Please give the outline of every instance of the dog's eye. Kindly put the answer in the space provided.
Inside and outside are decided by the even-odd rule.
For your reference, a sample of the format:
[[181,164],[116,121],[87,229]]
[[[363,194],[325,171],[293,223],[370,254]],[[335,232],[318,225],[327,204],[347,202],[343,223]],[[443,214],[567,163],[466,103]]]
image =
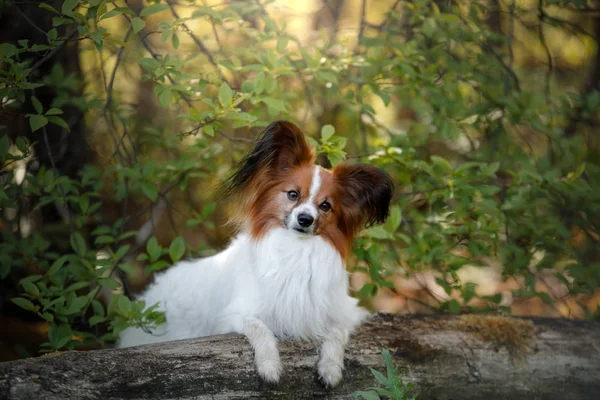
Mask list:
[[320,209],[325,212],[329,212],[331,210],[331,206],[330,203],[326,202],[321,203],[319,206]]
[[299,197],[299,193],[297,191],[293,190],[289,191],[288,190],[287,195],[288,199],[292,201],[297,201]]

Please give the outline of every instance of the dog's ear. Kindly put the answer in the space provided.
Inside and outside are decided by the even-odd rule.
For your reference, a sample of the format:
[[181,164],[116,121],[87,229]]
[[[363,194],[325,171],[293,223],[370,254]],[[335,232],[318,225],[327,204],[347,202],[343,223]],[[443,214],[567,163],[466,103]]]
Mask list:
[[271,166],[274,171],[285,171],[291,168],[307,164],[311,166],[314,161],[314,153],[307,141],[304,134],[298,126],[288,121],[275,121],[266,128],[263,135],[255,149],[258,149],[270,154],[268,158],[272,158],[272,165]]
[[341,163],[336,166],[333,172],[335,181],[340,195],[340,201],[346,215],[344,215],[346,227],[353,235],[360,229],[384,222],[389,214],[389,208],[394,189],[393,182],[387,173],[380,169],[370,165]]
[[224,184],[225,194],[231,194],[242,190],[259,175],[267,174],[272,175],[285,172],[292,168],[306,164],[311,165],[314,161],[314,153],[301,130],[293,123],[286,121],[275,121],[268,125],[258,137],[253,148],[249,151],[237,165],[234,172]]

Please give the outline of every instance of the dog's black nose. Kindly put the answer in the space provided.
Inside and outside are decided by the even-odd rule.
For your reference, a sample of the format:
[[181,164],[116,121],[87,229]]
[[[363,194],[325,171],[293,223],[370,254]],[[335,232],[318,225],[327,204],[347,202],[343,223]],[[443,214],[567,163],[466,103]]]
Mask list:
[[300,226],[304,228],[307,228],[311,226],[314,220],[314,218],[308,214],[304,213],[302,213],[298,215],[297,219]]

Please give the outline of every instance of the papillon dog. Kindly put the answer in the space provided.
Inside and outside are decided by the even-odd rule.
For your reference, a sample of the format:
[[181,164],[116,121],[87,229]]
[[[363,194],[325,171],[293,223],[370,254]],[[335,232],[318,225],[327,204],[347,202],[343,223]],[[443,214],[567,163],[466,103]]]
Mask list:
[[163,273],[156,275],[154,282],[140,298],[149,306],[157,303],[166,316],[166,322],[151,333],[139,328],[127,328],[120,336],[119,347],[237,332],[246,336],[254,351],[257,371],[264,380],[275,383],[279,381],[282,371],[277,344],[278,339],[299,339],[310,340],[319,346],[318,374],[325,386],[332,387],[341,382],[345,348],[350,334],[368,314],[349,293],[348,277],[345,265],[354,238],[364,227],[384,222],[387,216],[394,187],[390,177],[383,171],[370,165],[341,163],[331,171],[315,165],[315,153],[298,127],[291,122],[277,121],[267,126],[252,149],[243,158],[224,186],[224,193],[234,200],[234,214],[232,219],[240,232],[225,250],[213,256],[197,260],[180,262]]

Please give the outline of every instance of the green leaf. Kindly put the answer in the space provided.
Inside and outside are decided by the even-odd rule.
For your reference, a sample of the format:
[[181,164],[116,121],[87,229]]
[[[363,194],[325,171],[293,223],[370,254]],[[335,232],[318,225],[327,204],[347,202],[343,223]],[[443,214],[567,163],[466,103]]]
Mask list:
[[283,112],[287,111],[286,106],[284,102],[278,99],[268,97],[266,98],[262,98],[261,100],[270,107],[277,111],[283,111]]
[[25,278],[21,279],[20,284],[24,284],[25,282],[30,283],[34,283],[41,280],[44,277],[41,275],[30,275]]
[[128,298],[124,295],[121,294],[118,299],[118,302],[117,302],[119,310],[125,314],[131,313],[132,309],[132,304],[129,298]]
[[24,154],[28,152],[28,148],[29,146],[27,142],[23,136],[18,136],[15,141],[15,143],[18,149]]
[[158,61],[153,58],[143,58],[139,60],[138,61],[138,62],[146,71],[151,72],[161,67],[161,65]]
[[365,298],[369,298],[373,296],[377,293],[377,287],[375,284],[371,283],[367,283],[363,285],[358,294],[358,297],[363,299]]
[[34,96],[33,95],[31,99],[35,110],[38,114],[42,114],[43,112],[43,107],[40,101]]
[[166,88],[160,93],[158,97],[160,105],[165,108],[169,106],[171,102],[172,96],[172,91],[170,88]]
[[435,279],[436,283],[443,288],[447,295],[451,295],[452,291],[452,289],[450,285],[447,281],[439,277]]
[[454,314],[458,314],[460,311],[460,305],[458,301],[454,299],[453,299],[448,302],[448,309],[450,313]]
[[382,356],[385,362],[386,366],[386,371],[388,378],[396,377],[398,374],[396,368],[394,367],[391,355],[388,349],[384,348],[383,350],[382,348]]
[[54,316],[51,314],[47,312],[43,312],[45,313],[42,313],[41,317],[45,320],[49,322],[53,322],[54,320]]
[[30,301],[24,298],[19,297],[13,298],[10,300],[18,306],[26,310],[35,312],[36,310],[36,306]]
[[63,14],[66,14],[70,12],[76,7],[79,2],[79,0],[64,0],[62,7],[62,9],[61,9]]
[[145,21],[138,17],[136,17],[131,20],[133,31],[136,34],[140,31],[145,27]]
[[158,196],[158,189],[157,185],[151,182],[146,181],[141,184],[142,191],[150,200],[155,201],[157,200]]
[[123,10],[121,9],[113,9],[104,14],[99,18],[99,21],[111,18],[115,16],[121,15],[123,12]]
[[218,95],[219,101],[224,108],[226,108],[230,106],[232,101],[233,94],[231,89],[227,83],[223,82],[220,87]]
[[150,6],[146,7],[140,12],[140,16],[146,17],[157,13],[165,10],[169,8],[169,6],[165,4],[163,4],[157,3],[159,4],[154,4]]
[[254,92],[258,95],[260,95],[264,90],[265,73],[261,71],[256,76],[253,83],[253,88]]
[[183,255],[185,251],[185,244],[184,240],[182,236],[178,236],[177,238],[173,240],[169,248],[169,254],[171,258],[171,259],[174,263],[180,260]]
[[85,196],[80,197],[79,200],[79,206],[83,214],[86,214],[89,208],[89,197],[84,195]]
[[211,214],[213,213],[216,208],[216,204],[215,202],[211,202],[203,207],[201,213],[201,218],[203,219],[207,217]]
[[175,49],[178,49],[180,43],[178,35],[174,33],[172,36],[172,44]]
[[172,29],[167,29],[163,31],[161,35],[161,39],[163,42],[167,42],[166,41],[172,33],[173,32]]
[[370,367],[371,372],[376,379],[379,383],[385,386],[390,386],[390,382],[388,378],[380,372],[371,368]]
[[49,270],[48,269],[47,275],[51,276],[55,274],[62,268],[66,261],[67,261],[68,257],[67,255],[63,255],[55,261],[53,263]]
[[136,271],[134,267],[129,264],[125,263],[121,264],[119,264],[118,267],[120,269],[128,275],[132,275],[135,274]]
[[372,400],[380,400],[380,396],[375,391],[369,390],[371,391],[359,391],[352,393],[353,398],[357,399]]
[[114,256],[114,260],[115,262],[119,260],[126,254],[129,249],[130,245],[126,244],[126,245],[121,246],[117,251]]
[[88,302],[88,298],[85,296],[78,296],[80,297],[75,297],[71,302],[68,307],[67,313],[70,314],[78,313],[79,312],[85,307]]
[[[12,57],[18,53],[18,48],[12,44],[8,43],[4,43],[0,44],[0,53],[3,57],[8,58]],[[4,91],[5,90],[7,88],[3,87]]]
[[46,116],[59,115],[63,114],[63,110],[62,110],[58,108],[50,108],[45,114]]
[[165,268],[170,266],[170,265],[167,261],[163,260],[158,260],[158,261],[154,263],[149,266],[150,271],[159,271]]
[[287,36],[282,36],[278,38],[277,43],[277,50],[281,53],[283,53],[285,50],[287,46],[289,40]]
[[149,256],[150,261],[153,262],[157,260],[161,256],[162,252],[161,246],[159,245],[157,240],[155,236],[152,236],[148,241],[146,246],[146,250]]
[[95,314],[99,316],[105,316],[105,310],[103,305],[97,300],[93,299],[91,302],[92,307]]
[[321,130],[321,138],[323,142],[327,142],[329,138],[334,135],[335,131],[335,128],[331,125],[328,124],[328,125],[323,126]]
[[115,238],[112,236],[107,235],[104,235],[97,237],[94,242],[95,245],[103,245],[113,243],[115,242]]
[[91,317],[90,316],[89,322],[90,326],[94,326],[98,324],[99,323],[104,322],[106,318],[102,316],[95,315]]
[[89,286],[89,283],[85,281],[79,281],[81,282],[76,282],[72,284],[66,289],[65,288],[65,292],[69,292],[76,291],[81,289],[86,288]]
[[430,158],[433,163],[439,166],[443,169],[443,172],[450,172],[452,171],[452,167],[450,163],[445,159],[441,157],[436,155],[432,155]]
[[65,323],[58,325],[56,323],[52,323],[48,332],[48,336],[50,344],[56,349],[60,349],[71,341],[72,334],[71,328],[69,324]]
[[43,2],[39,4],[39,8],[41,8],[54,13],[60,15],[60,12],[55,9],[51,6],[48,4]]
[[60,117],[56,116],[48,116],[48,121],[65,129],[70,132],[70,128],[66,121]]
[[345,154],[340,154],[335,152],[331,152],[327,154],[327,157],[332,166],[334,167],[339,163],[345,160]]
[[78,256],[82,257],[86,252],[86,244],[84,239],[80,232],[75,232],[70,235],[70,243],[72,248],[76,253]]
[[215,136],[214,135],[214,127],[211,125],[205,125],[202,129],[203,133],[211,137]]
[[34,132],[48,124],[48,120],[45,116],[41,115],[31,115],[29,119],[30,125],[32,132]]
[[38,287],[34,284],[30,282],[22,282],[22,285],[24,289],[26,292],[27,293],[34,297],[38,297],[40,294]]
[[376,239],[390,239],[390,240],[394,239],[394,236],[384,229],[384,227],[380,225],[377,225],[366,230],[365,235],[365,236],[370,237]]
[[551,296],[546,292],[537,292],[537,296],[543,300],[546,304],[553,304],[554,302]]
[[98,284],[104,287],[114,290],[118,289],[120,285],[119,284],[114,278],[98,278],[97,280]]
[[386,231],[393,233],[398,229],[402,221],[402,213],[400,207],[397,205],[395,205],[390,208],[390,216],[386,222],[385,227]]

